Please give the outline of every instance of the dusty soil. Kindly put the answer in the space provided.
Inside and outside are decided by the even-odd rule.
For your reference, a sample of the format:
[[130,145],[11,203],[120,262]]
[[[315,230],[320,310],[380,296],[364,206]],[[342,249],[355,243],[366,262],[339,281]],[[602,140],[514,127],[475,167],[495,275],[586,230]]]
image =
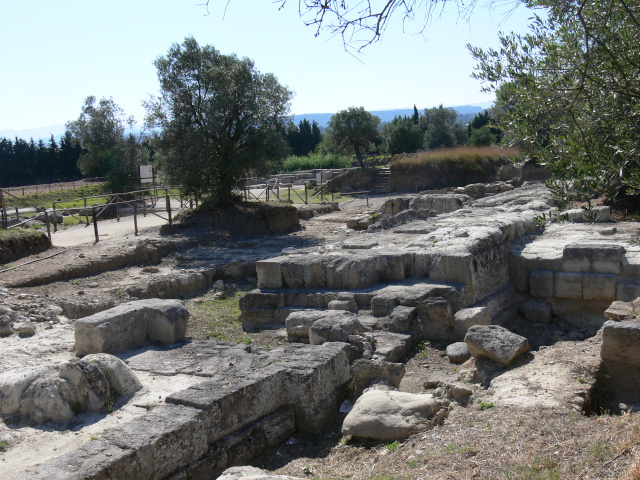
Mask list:
[[37,232],[27,232],[10,230],[1,232],[0,241],[0,271],[3,267],[3,265],[30,255],[36,254],[45,251],[51,247],[51,243],[45,234]]
[[[443,424],[401,442],[386,444],[342,438],[340,427],[344,414],[339,415],[327,431],[314,435],[296,434],[290,441],[253,460],[252,464],[280,473],[306,478],[411,479],[481,479],[640,478],[640,460],[636,460],[640,443],[640,417],[636,412],[613,416],[594,409],[600,415],[583,415],[574,402],[576,395],[588,396],[593,385],[599,350],[599,336],[588,339],[554,325],[534,328],[518,321],[512,328],[529,339],[533,350],[520,364],[501,371],[487,371],[472,362],[463,366],[452,365],[444,353],[445,345],[417,344],[406,363],[407,372],[399,388],[404,391],[429,392],[442,383],[461,382],[466,373],[476,371],[498,377],[490,388],[471,382],[474,393],[468,406],[455,405]],[[159,227],[151,228],[138,238],[102,241],[97,244],[72,247],[57,256],[0,274],[0,285],[53,271],[70,262],[100,260],[131,244],[144,241],[173,242],[173,249],[156,267],[170,271],[243,257],[277,255],[283,248],[332,243],[359,234],[344,229],[345,220],[356,213],[377,208],[387,197],[372,199],[369,208],[360,200],[343,207],[341,211],[301,221],[302,229],[279,234],[247,235],[220,231],[212,225],[196,225],[161,236]],[[193,339],[218,339],[268,347],[286,343],[286,334],[280,330],[248,334],[241,331],[237,301],[244,291],[254,288],[255,278],[226,281],[225,299],[215,298],[212,290],[184,299],[192,315],[187,335]],[[54,304],[60,296],[118,302],[131,299],[120,289],[124,281],[145,281],[141,264],[42,286],[0,289],[0,302],[13,305]],[[71,356],[68,324],[49,328],[39,324],[36,336],[29,339],[12,338],[11,348],[3,350],[3,367]],[[59,445],[88,440],[108,414],[67,425],[30,430],[33,435],[51,435],[52,453]],[[124,419],[153,400],[148,392],[130,406],[118,405],[117,414]],[[27,448],[13,449],[10,440],[0,439],[0,458],[32,451]],[[0,431],[15,434],[14,428]]]

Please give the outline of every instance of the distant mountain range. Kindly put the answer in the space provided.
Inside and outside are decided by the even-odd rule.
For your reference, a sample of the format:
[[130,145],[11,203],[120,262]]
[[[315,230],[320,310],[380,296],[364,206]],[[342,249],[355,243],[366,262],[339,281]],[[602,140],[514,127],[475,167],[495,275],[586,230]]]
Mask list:
[[[0,137],[12,139],[16,137],[28,140],[33,138],[36,142],[41,139],[47,142],[52,134],[58,143],[65,130],[65,124],[56,124],[49,126],[23,130],[11,129],[0,130]],[[475,106],[468,105],[449,107],[457,111],[459,118],[463,122],[490,107],[494,102],[482,102]],[[306,118],[309,122],[316,121],[323,131],[333,113],[311,113],[309,114],[301,114],[293,116],[293,121],[297,126],[301,120]],[[371,111],[371,113],[379,117],[383,123],[391,121],[397,116],[411,116],[413,113],[413,108]],[[133,129],[133,134],[139,134],[139,130]],[[420,113],[424,109],[418,109]]]
[[[456,110],[459,116],[459,120],[465,121],[467,118],[471,119],[477,114],[483,111],[493,105],[492,101],[488,102],[483,102],[475,106],[468,105],[448,107]],[[293,121],[297,125],[305,118],[310,122],[315,120],[320,128],[324,129],[327,125],[333,113],[313,113],[307,114],[294,115]],[[407,108],[403,109],[381,110],[369,112],[380,118],[382,123],[391,121],[398,116],[409,116],[413,115],[413,108]],[[418,108],[418,112],[422,113],[423,109]]]

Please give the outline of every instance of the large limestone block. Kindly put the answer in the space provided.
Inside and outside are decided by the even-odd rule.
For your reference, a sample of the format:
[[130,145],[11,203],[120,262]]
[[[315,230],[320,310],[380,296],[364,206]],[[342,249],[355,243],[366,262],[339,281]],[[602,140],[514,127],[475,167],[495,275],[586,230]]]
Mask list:
[[583,289],[583,293],[582,295],[584,300],[604,300],[611,301],[616,298],[617,275],[601,274],[590,274],[586,273],[582,275]]
[[322,318],[316,321],[309,329],[309,343],[312,345],[321,345],[327,342],[347,342],[350,335],[354,335],[362,332],[363,328],[356,315],[342,311],[332,311],[330,315],[326,315]]
[[359,392],[375,384],[383,384],[394,388],[398,388],[402,379],[407,371],[403,363],[394,363],[378,359],[372,360],[360,359],[353,362],[350,368],[350,373],[356,384],[356,391]]
[[529,278],[530,294],[536,297],[548,298],[554,296],[554,277],[552,271],[543,270],[531,271]]
[[486,357],[500,363],[505,366],[509,366],[512,361],[520,355],[529,351],[529,343],[527,339],[511,332],[503,327],[495,325],[485,325],[483,326],[474,326],[469,329],[464,339],[469,347],[470,352],[473,357]]
[[182,340],[186,333],[189,312],[180,300],[172,300],[148,299],[126,303],[105,311],[86,317],[75,322],[76,353],[81,356],[93,353],[115,353],[128,350],[149,341],[155,341],[169,344],[176,343]]
[[133,395],[137,391],[141,389],[142,385],[134,372],[120,359],[112,355],[102,353],[86,355],[82,360],[85,363],[96,363],[105,375],[109,383],[111,391],[117,394],[125,396]]
[[489,315],[487,307],[474,307],[460,310],[455,313],[453,321],[454,331],[458,334],[464,335],[468,330],[471,327],[475,325],[491,325],[491,319]]
[[451,363],[457,363],[461,364],[467,361],[471,356],[468,345],[464,342],[456,342],[447,346],[446,351],[447,356]]
[[327,311],[311,310],[301,310],[303,311],[292,312],[287,318],[285,322],[287,333],[290,340],[305,338],[309,338],[309,330],[316,321],[327,316]]
[[278,257],[269,259],[256,262],[256,271],[258,279],[257,288],[275,289],[283,288],[283,276],[281,266],[282,257]]
[[519,311],[530,323],[536,323],[547,324],[551,322],[552,316],[552,310],[550,305],[544,302],[532,299],[528,299],[519,304]]
[[640,323],[632,321],[625,321],[617,322],[610,320],[604,324],[602,340],[601,353],[602,359],[626,364],[636,366],[640,366]]
[[624,247],[620,245],[610,244],[574,244],[565,246],[563,250],[563,270],[569,272],[592,273],[619,274],[621,269],[621,262],[624,251]]
[[346,417],[342,426],[342,434],[365,438],[370,438],[383,441],[392,441],[406,438],[428,427],[440,410],[446,411],[448,401],[436,399],[431,394],[416,394],[394,391],[368,390],[357,400],[352,410]]
[[445,299],[441,297],[432,297],[417,304],[417,316],[415,320],[415,327],[419,336],[426,338],[438,340],[443,340],[449,337],[453,328],[453,316],[451,304]]
[[575,299],[582,299],[583,293],[583,276],[581,273],[557,272],[554,275],[555,296],[560,298]]

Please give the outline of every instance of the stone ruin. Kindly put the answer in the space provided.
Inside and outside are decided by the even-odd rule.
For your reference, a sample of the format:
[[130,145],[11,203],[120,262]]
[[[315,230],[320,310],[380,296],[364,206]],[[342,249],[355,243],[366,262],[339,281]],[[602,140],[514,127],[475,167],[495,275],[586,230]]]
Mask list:
[[[70,325],[76,337],[72,347],[80,358],[45,366],[29,366],[0,373],[0,414],[37,420],[67,420],[82,411],[97,412],[116,397],[135,398],[146,384],[167,377],[173,385],[148,411],[110,427],[97,438],[61,449],[38,464],[28,466],[13,478],[169,478],[176,479],[213,478],[290,438],[296,431],[321,432],[339,411],[349,412],[342,426],[343,434],[386,441],[403,438],[444,420],[453,405],[466,405],[474,396],[475,384],[490,386],[496,397],[509,404],[523,401],[513,391],[525,389],[540,405],[594,412],[607,398],[594,398],[595,386],[615,394],[615,404],[637,409],[637,386],[640,379],[640,329],[634,315],[639,309],[640,248],[634,240],[639,230],[632,224],[579,223],[608,220],[607,210],[568,212],[549,224],[555,208],[548,190],[538,182],[517,187],[469,187],[465,193],[414,195],[389,200],[367,232],[335,244],[302,249],[287,249],[284,255],[256,262],[257,288],[241,298],[242,324],[246,331],[285,327],[290,344],[282,348],[261,348],[211,341],[184,342],[188,313],[180,301],[153,299],[136,301],[85,317]],[[556,334],[585,342],[577,359],[593,381],[577,381],[573,372],[558,366],[562,390],[536,391],[536,374],[553,345],[518,366],[518,361],[531,353],[529,339],[512,331],[525,327],[540,331],[553,324]],[[415,394],[396,391],[405,372],[403,361],[413,344],[423,339],[443,342],[450,362],[462,364],[459,376],[433,381],[433,394]],[[243,478],[259,471],[231,469],[220,478]]]

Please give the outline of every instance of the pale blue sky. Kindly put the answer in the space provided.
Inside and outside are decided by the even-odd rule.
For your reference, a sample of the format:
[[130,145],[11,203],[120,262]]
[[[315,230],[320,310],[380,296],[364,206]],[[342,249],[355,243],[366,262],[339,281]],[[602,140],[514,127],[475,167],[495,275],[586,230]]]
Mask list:
[[172,43],[181,43],[187,35],[193,35],[200,44],[211,44],[222,52],[252,58],[260,72],[272,72],[295,92],[291,114],[334,112],[352,106],[364,106],[368,111],[412,107],[414,103],[421,109],[438,105],[475,104],[493,99],[481,93],[479,82],[470,78],[474,63],[465,47],[467,42],[486,47],[497,46],[497,30],[525,32],[531,12],[521,6],[505,19],[505,9],[492,13],[479,7],[469,23],[459,20],[455,13],[446,12],[429,26],[423,37],[413,34],[419,27],[414,24],[406,25],[404,34],[400,17],[393,22],[381,43],[372,45],[356,58],[345,51],[340,40],[325,33],[315,39],[313,27],[306,27],[298,16],[298,2],[290,0],[282,10],[268,0],[230,0],[224,20],[223,13],[226,1],[211,0],[209,16],[199,0],[111,0],[105,3],[86,0],[0,0],[0,129],[26,129],[65,123],[78,117],[85,96],[110,97],[140,123],[145,115],[141,102],[159,90],[153,59],[166,53]]

